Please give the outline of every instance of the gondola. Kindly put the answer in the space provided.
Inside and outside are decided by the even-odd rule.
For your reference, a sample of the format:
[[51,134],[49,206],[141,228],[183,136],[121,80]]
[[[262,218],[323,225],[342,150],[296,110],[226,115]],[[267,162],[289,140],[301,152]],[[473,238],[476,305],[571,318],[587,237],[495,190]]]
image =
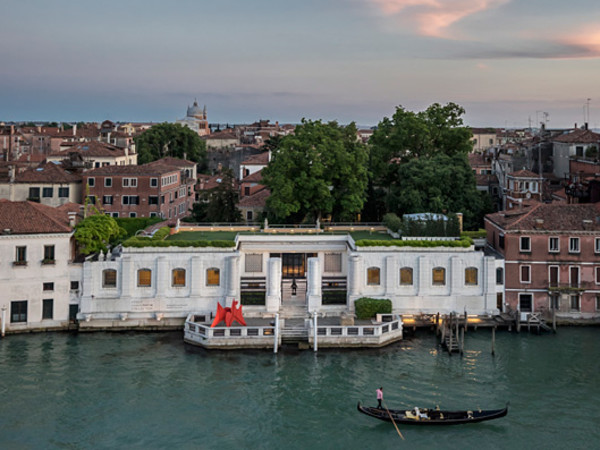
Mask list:
[[436,409],[424,409],[416,408],[409,410],[390,410],[374,407],[362,406],[359,401],[357,407],[360,412],[383,421],[391,422],[393,420],[396,424],[419,425],[448,425],[472,423],[480,422],[500,418],[506,416],[508,411],[508,402],[504,409],[486,410],[452,411]]

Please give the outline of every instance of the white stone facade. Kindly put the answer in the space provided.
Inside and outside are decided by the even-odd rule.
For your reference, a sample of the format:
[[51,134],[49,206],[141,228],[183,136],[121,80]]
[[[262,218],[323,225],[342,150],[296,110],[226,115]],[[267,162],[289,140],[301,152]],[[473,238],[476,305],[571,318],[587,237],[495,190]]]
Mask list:
[[[283,310],[288,302],[291,277],[281,255],[299,255],[304,261],[303,272],[298,275],[299,294],[294,300],[302,302],[308,312],[340,313],[354,310],[354,301],[362,296],[392,300],[394,313],[437,313],[462,312],[466,309],[469,314],[497,313],[496,259],[470,248],[357,247],[349,236],[341,235],[238,235],[235,248],[126,248],[119,254],[100,261],[85,261],[83,275],[83,292],[79,317],[82,328],[129,327],[161,327],[167,323],[180,326],[189,313],[196,312],[208,314],[216,312],[218,302],[229,307],[233,299],[239,299],[244,283],[263,286],[264,305],[244,306],[244,316],[272,315]],[[346,288],[346,304],[322,305],[324,285],[332,279]],[[405,279],[401,282],[401,269],[411,269],[410,285]],[[439,275],[434,283],[433,270]],[[443,280],[438,279],[443,270]]]
[[[77,312],[82,276],[82,265],[70,262],[72,233],[57,233],[55,234],[4,234],[0,235],[0,308],[4,309],[5,329],[6,333],[33,330],[68,329],[71,309],[72,319]],[[46,258],[50,252],[54,255],[54,259]]]

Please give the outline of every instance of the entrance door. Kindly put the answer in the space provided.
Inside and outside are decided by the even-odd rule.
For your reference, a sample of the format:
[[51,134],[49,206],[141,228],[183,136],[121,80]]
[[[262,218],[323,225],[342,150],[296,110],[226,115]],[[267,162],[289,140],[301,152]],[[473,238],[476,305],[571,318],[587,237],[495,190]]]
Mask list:
[[70,323],[76,323],[77,321],[77,314],[79,309],[79,305],[75,304],[70,304],[69,307],[69,319]]
[[294,278],[297,279],[301,278],[305,278],[306,268],[306,255],[302,253],[282,253],[282,279],[290,279]]

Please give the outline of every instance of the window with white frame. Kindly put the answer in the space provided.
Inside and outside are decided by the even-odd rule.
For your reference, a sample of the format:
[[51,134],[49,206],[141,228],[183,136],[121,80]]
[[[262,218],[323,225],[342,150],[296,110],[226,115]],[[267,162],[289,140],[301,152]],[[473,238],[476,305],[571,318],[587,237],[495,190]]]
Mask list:
[[533,310],[533,294],[519,294],[519,310],[522,312],[532,312]]
[[549,307],[552,311],[552,309],[556,310],[560,310],[560,294],[554,293],[553,293],[549,295]]
[[520,251],[523,252],[530,252],[531,250],[531,241],[530,237],[527,237],[523,236],[521,237],[520,238]]
[[549,287],[558,287],[560,279],[559,278],[559,266],[550,266],[549,269]]
[[570,286],[573,287],[579,287],[580,277],[580,270],[578,266],[571,266],[569,269],[569,276]]
[[125,187],[137,187],[137,178],[124,177],[122,180],[122,186]]
[[580,239],[577,237],[573,237],[569,238],[569,252],[572,253],[579,253],[580,251]]
[[560,251],[560,245],[559,238],[557,237],[549,237],[549,252],[554,253],[556,253]]
[[328,253],[324,255],[324,272],[333,272],[338,273],[342,271],[342,255],[339,253]]
[[110,177],[106,177],[104,180],[104,186],[107,187],[112,187],[112,178]]
[[93,177],[89,177],[87,181],[87,185],[90,187],[94,187],[95,185],[95,178]]
[[150,178],[150,187],[158,187],[158,179],[156,178]]
[[596,284],[600,284],[600,266],[596,266],[595,269],[595,280]]
[[595,300],[595,307],[596,311],[600,311],[600,295],[596,295]]
[[262,272],[262,265],[263,259],[262,254],[245,254],[245,272],[250,273],[258,273]]
[[595,238],[595,246],[594,244],[595,253],[600,253],[600,238]]
[[531,266],[527,265],[522,265],[520,268],[520,281],[523,283],[531,283]]
[[571,311],[580,311],[580,296],[576,294],[572,294],[574,295],[570,295],[570,307]]

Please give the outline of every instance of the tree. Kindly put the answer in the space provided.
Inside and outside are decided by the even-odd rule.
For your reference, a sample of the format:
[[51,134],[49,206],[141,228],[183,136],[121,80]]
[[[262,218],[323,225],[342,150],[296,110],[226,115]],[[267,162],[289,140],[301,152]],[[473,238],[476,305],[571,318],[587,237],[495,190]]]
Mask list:
[[199,222],[225,222],[230,223],[241,222],[243,219],[241,213],[237,207],[239,196],[235,182],[235,178],[231,169],[224,169],[221,173],[221,181],[218,186],[202,193],[199,202],[193,205],[192,212],[193,219]]
[[78,243],[80,252],[85,255],[100,252],[107,253],[109,245],[113,245],[127,234],[123,228],[119,227],[115,219],[107,215],[102,214],[97,211],[96,214],[89,216],[83,220],[76,226],[74,236],[77,243]]
[[142,134],[135,138],[138,154],[138,163],[142,164],[154,161],[168,156],[190,160],[199,163],[201,168],[206,166],[206,143],[192,130],[179,124],[163,123],[153,126]]
[[418,157],[429,157],[439,154],[452,155],[469,152],[472,147],[471,142],[472,134],[469,128],[463,126],[462,116],[465,112],[463,108],[453,103],[443,106],[435,102],[425,110],[417,113],[408,111],[399,105],[391,119],[386,117],[380,123],[370,139],[371,151],[370,169],[374,182],[379,185],[385,186],[393,180],[389,177],[394,176],[394,169],[392,164],[404,163]]
[[394,165],[395,177],[395,182],[390,186],[387,197],[387,203],[388,211],[398,214],[427,212],[436,213],[463,213],[464,225],[465,229],[478,229],[483,221],[483,217],[486,213],[491,212],[491,202],[488,194],[477,190],[473,173],[465,154],[458,154],[450,156],[445,154],[439,154],[431,157],[416,158],[406,163]]
[[320,219],[324,214],[332,214],[335,219],[348,220],[361,210],[366,196],[368,152],[366,148],[357,138],[357,131],[354,123],[344,127],[340,126],[335,121],[324,124],[320,121],[307,121],[303,119],[302,124],[296,127],[294,134],[283,137],[272,150],[270,163],[262,172],[263,183],[271,189],[271,195],[267,200],[267,208],[272,219],[296,222]]

